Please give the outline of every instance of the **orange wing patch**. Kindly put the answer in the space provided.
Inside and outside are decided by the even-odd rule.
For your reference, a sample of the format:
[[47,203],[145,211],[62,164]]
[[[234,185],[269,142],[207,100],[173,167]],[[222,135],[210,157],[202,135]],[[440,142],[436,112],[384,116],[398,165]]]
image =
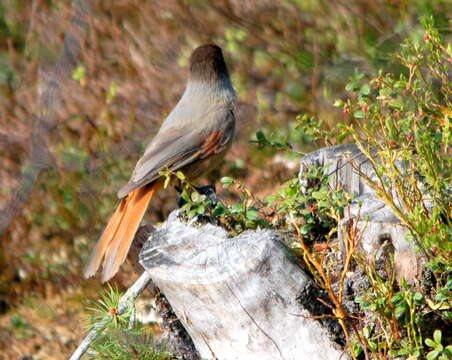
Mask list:
[[213,132],[212,132],[204,142],[200,151],[204,158],[205,157],[206,157],[216,153],[220,152],[221,143],[222,135],[223,137],[223,132],[218,130]]

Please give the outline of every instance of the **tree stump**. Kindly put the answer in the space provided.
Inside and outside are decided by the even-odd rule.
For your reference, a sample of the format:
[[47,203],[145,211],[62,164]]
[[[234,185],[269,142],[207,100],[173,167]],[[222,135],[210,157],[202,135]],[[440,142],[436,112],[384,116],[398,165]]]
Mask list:
[[297,299],[310,280],[290,255],[282,243],[278,232],[266,230],[247,231],[236,237],[230,237],[224,229],[208,223],[200,226],[179,221],[178,212],[173,212],[164,225],[153,232],[140,254],[140,263],[151,276],[156,285],[169,301],[173,310],[186,329],[201,357],[207,359],[231,360],[320,359],[343,359],[347,358],[330,338],[328,332],[317,320],[303,317],[310,315]]

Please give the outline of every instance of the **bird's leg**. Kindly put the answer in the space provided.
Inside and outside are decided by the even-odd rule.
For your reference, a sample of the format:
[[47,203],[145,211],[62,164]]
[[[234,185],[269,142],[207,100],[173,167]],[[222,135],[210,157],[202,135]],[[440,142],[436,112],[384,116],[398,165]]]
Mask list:
[[[216,189],[214,184],[210,184],[205,186],[199,187],[194,187],[199,194],[204,195],[206,196],[206,200],[208,200],[211,202],[211,206],[213,207],[219,202],[218,198],[216,194]],[[186,202],[180,195],[177,200],[177,203],[179,207],[181,207],[186,204]],[[182,191],[182,190],[179,186],[175,186],[176,191],[178,191],[181,195]]]
[[211,201],[211,205],[214,206],[219,202],[218,198],[216,194],[216,189],[215,184],[210,184],[205,186],[199,187],[195,187],[199,194],[205,195],[207,200]]

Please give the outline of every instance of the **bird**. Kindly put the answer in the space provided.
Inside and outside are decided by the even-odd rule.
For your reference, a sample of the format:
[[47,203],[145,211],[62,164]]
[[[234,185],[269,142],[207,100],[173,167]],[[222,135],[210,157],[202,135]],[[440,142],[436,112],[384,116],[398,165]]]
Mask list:
[[223,55],[222,49],[214,44],[206,44],[198,47],[191,54],[189,60],[189,75],[184,92],[176,105],[163,122],[157,133],[147,146],[143,155],[137,162],[129,181],[118,192],[119,203],[92,252],[84,271],[85,279],[94,276],[102,265],[102,283],[110,280],[118,271],[126,257],[138,228],[152,198],[156,192],[163,188],[162,170],[182,171],[190,182],[218,166],[231,146],[235,131],[235,117],[234,113],[236,96]]

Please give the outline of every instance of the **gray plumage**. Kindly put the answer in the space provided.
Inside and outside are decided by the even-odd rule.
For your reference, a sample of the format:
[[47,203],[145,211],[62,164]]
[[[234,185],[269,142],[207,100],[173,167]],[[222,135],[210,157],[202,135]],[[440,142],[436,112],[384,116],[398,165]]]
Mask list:
[[[157,134],[147,147],[144,154],[138,162],[128,183],[119,190],[118,197],[123,198],[132,191],[159,178],[159,172],[167,168],[173,171],[183,169],[187,172],[190,178],[195,178],[216,164],[202,166],[203,160],[209,157],[211,162],[218,162],[218,158],[223,156],[229,148],[234,136],[235,124],[234,108],[235,94],[220,48],[215,45],[204,45],[195,50],[190,59],[190,75],[184,92],[180,100],[162,124]],[[210,135],[219,134],[214,140],[212,151],[204,151]]]

